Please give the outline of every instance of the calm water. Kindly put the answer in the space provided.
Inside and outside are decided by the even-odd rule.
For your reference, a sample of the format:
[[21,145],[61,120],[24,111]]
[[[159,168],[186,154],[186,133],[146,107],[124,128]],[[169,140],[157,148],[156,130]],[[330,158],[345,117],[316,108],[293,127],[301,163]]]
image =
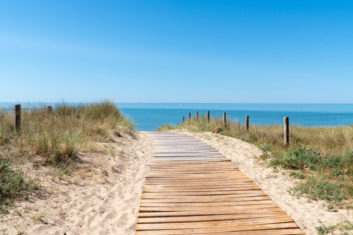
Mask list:
[[117,104],[129,118],[135,121],[138,130],[154,130],[162,124],[179,124],[182,120],[182,116],[187,117],[190,111],[194,116],[197,109],[201,115],[206,114],[207,110],[211,110],[211,116],[216,117],[222,117],[223,112],[227,112],[228,119],[244,122],[245,116],[249,114],[251,123],[261,125],[282,124],[284,116],[289,116],[292,125],[317,126],[330,126],[349,125],[353,124],[353,104],[267,104]]
[[[163,124],[179,124],[182,120],[182,116],[187,117],[189,111],[194,115],[197,109],[201,115],[205,114],[207,110],[211,110],[211,116],[216,117],[222,117],[222,112],[227,112],[228,119],[244,122],[244,117],[250,114],[250,123],[261,125],[282,124],[283,116],[289,116],[292,125],[317,126],[330,126],[349,125],[353,124],[353,104],[262,104],[194,104],[190,103],[186,104],[169,103],[167,104],[159,103],[150,104],[146,103],[142,104],[132,103],[122,103],[117,105],[123,111],[125,115],[132,119],[136,124],[138,130],[150,131],[154,130]],[[0,103],[0,108],[7,109],[12,109],[14,103]],[[37,107],[49,104],[39,103],[24,103],[23,106]],[[50,105],[56,106],[52,102]]]

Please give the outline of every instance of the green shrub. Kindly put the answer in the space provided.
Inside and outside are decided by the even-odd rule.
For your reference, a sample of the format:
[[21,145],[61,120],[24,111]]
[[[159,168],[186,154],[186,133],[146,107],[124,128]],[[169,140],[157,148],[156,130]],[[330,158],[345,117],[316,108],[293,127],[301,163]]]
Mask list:
[[316,229],[319,235],[323,235],[331,233],[336,230],[336,227],[338,226],[333,225],[331,226],[324,226],[316,227]]
[[10,204],[13,200],[23,198],[27,196],[31,192],[33,188],[33,183],[24,181],[23,174],[18,170],[14,170],[10,169],[9,162],[0,158],[0,212],[2,213],[6,212],[6,206]]
[[277,163],[287,169],[306,169],[304,168],[316,169],[317,166],[320,162],[322,158],[319,153],[315,151],[311,148],[307,146],[295,146],[290,149],[288,153],[286,153],[281,157]]
[[330,155],[332,156],[325,157],[322,162],[323,166],[327,167],[328,168],[342,168],[344,165],[344,160],[342,156]]
[[[316,227],[317,233],[321,235],[330,234],[338,234],[334,232],[338,230],[342,233],[339,234],[348,235],[348,232],[346,231],[352,231],[353,229],[353,223],[349,221],[345,221],[342,223],[340,223],[336,225],[326,226],[324,226]],[[349,234],[351,234],[350,232]]]
[[311,176],[306,182],[299,185],[293,189],[293,191],[297,196],[306,195],[313,200],[317,200],[319,199],[329,201],[334,201],[339,202],[346,198],[348,198],[344,189],[341,185],[335,184],[328,182],[327,178],[323,176],[315,177]]

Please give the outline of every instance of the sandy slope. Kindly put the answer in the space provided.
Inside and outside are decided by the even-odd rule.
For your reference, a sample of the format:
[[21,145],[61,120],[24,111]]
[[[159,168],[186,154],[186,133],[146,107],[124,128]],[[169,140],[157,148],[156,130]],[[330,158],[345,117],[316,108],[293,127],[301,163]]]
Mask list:
[[0,234],[120,234],[125,235],[134,234],[134,230],[142,187],[147,171],[147,164],[151,156],[151,143],[148,135],[139,132],[136,140],[127,135],[120,138],[115,138],[115,143],[109,143],[99,144],[98,151],[80,156],[85,166],[69,177],[65,176],[54,178],[49,170],[44,167],[36,167],[31,163],[27,163],[24,171],[41,184],[41,195],[33,196],[29,202],[19,202],[9,215],[0,215]]
[[256,158],[263,153],[255,146],[246,142],[233,138],[211,133],[196,133],[182,132],[198,138],[209,144],[235,163],[237,167],[249,177],[256,182],[263,191],[271,197],[273,201],[279,205],[282,209],[290,215],[307,234],[317,234],[315,227],[332,225],[348,220],[353,221],[353,210],[339,210],[336,212],[329,212],[326,205],[323,203],[315,201],[309,201],[303,197],[299,199],[289,193],[288,189],[296,184],[296,180],[289,177],[287,175],[284,171],[279,171],[278,173],[274,173],[273,169],[264,167]]

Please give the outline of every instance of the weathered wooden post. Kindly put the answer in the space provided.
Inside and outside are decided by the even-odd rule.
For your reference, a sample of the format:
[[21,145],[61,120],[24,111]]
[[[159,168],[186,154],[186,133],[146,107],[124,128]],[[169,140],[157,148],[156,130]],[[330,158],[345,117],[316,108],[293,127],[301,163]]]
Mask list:
[[246,115],[245,120],[246,131],[249,132],[249,115]]
[[189,121],[191,121],[191,112],[189,112]]
[[224,112],[223,115],[223,121],[225,127],[227,125],[227,121],[226,112]]
[[184,124],[185,120],[185,116],[182,117],[182,121]]
[[18,104],[16,105],[15,106],[15,129],[18,133],[21,129],[21,106],[22,105]]
[[209,123],[210,119],[210,111],[208,109],[207,114],[207,120]]
[[289,146],[289,117],[284,117],[284,144],[285,146]]
[[199,117],[199,113],[200,112],[196,111],[196,116],[197,120]]
[[49,106],[47,107],[48,113],[52,113],[52,106]]

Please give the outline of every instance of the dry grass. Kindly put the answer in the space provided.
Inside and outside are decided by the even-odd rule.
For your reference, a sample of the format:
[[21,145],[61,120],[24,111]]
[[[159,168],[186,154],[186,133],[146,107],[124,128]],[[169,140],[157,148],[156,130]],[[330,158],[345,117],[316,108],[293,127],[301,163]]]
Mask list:
[[[207,131],[220,132],[225,135],[235,137],[256,144],[267,144],[279,147],[283,150],[283,127],[278,125],[262,126],[252,125],[249,132],[246,131],[245,127],[237,122],[228,122],[228,124],[225,128],[221,119],[211,119],[209,123],[205,117],[201,117],[198,119],[193,118],[192,121],[188,121],[176,127],[169,126],[172,129],[177,128],[181,129],[184,128],[193,131]],[[353,126],[329,127],[320,127],[316,128],[299,126],[290,126],[290,137],[291,145],[309,145],[324,154],[340,154],[344,153],[348,150],[353,150]],[[162,126],[159,130],[167,130],[168,126]]]
[[51,113],[46,108],[40,109],[30,109],[22,112],[22,124],[20,132],[16,132],[14,128],[14,114],[10,112],[0,112],[0,163],[4,163],[0,166],[0,206],[25,194],[20,192],[31,189],[27,185],[28,179],[24,179],[20,171],[11,169],[12,164],[20,165],[23,159],[29,160],[33,159],[40,160],[41,165],[52,166],[65,172],[69,173],[68,169],[73,170],[79,161],[80,163],[79,153],[90,149],[90,145],[95,142],[100,142],[109,141],[109,137],[113,134],[124,132],[134,135],[134,126],[129,120],[125,118],[114,104],[107,101],[101,103],[85,105],[75,106],[63,104],[56,107]]
[[14,129],[14,117],[12,113],[0,113],[0,145],[2,157],[7,157],[11,158],[14,155],[21,156],[25,155],[29,156],[38,155],[42,157],[46,164],[55,164],[64,162],[75,157],[80,150],[93,141],[104,141],[109,137],[109,133],[113,130],[132,132],[134,128],[133,124],[125,118],[113,103],[107,102],[102,103],[77,106],[71,106],[64,104],[57,106],[51,114],[45,109],[34,109],[22,112],[22,128],[18,134]]
[[190,131],[197,132],[209,131],[236,138],[255,144],[265,152],[262,159],[268,162],[272,167],[280,167],[290,170],[292,176],[302,180],[302,183],[292,191],[299,196],[304,195],[315,200],[325,200],[337,206],[344,206],[351,207],[353,200],[353,126],[331,127],[321,127],[317,128],[298,126],[290,126],[290,139],[291,143],[289,149],[283,145],[283,127],[278,125],[270,126],[251,126],[249,132],[246,131],[245,127],[237,122],[229,122],[224,127],[222,119],[211,119],[209,123],[206,117],[198,117],[177,126],[163,126],[158,130],[163,131],[174,129],[186,129]]

